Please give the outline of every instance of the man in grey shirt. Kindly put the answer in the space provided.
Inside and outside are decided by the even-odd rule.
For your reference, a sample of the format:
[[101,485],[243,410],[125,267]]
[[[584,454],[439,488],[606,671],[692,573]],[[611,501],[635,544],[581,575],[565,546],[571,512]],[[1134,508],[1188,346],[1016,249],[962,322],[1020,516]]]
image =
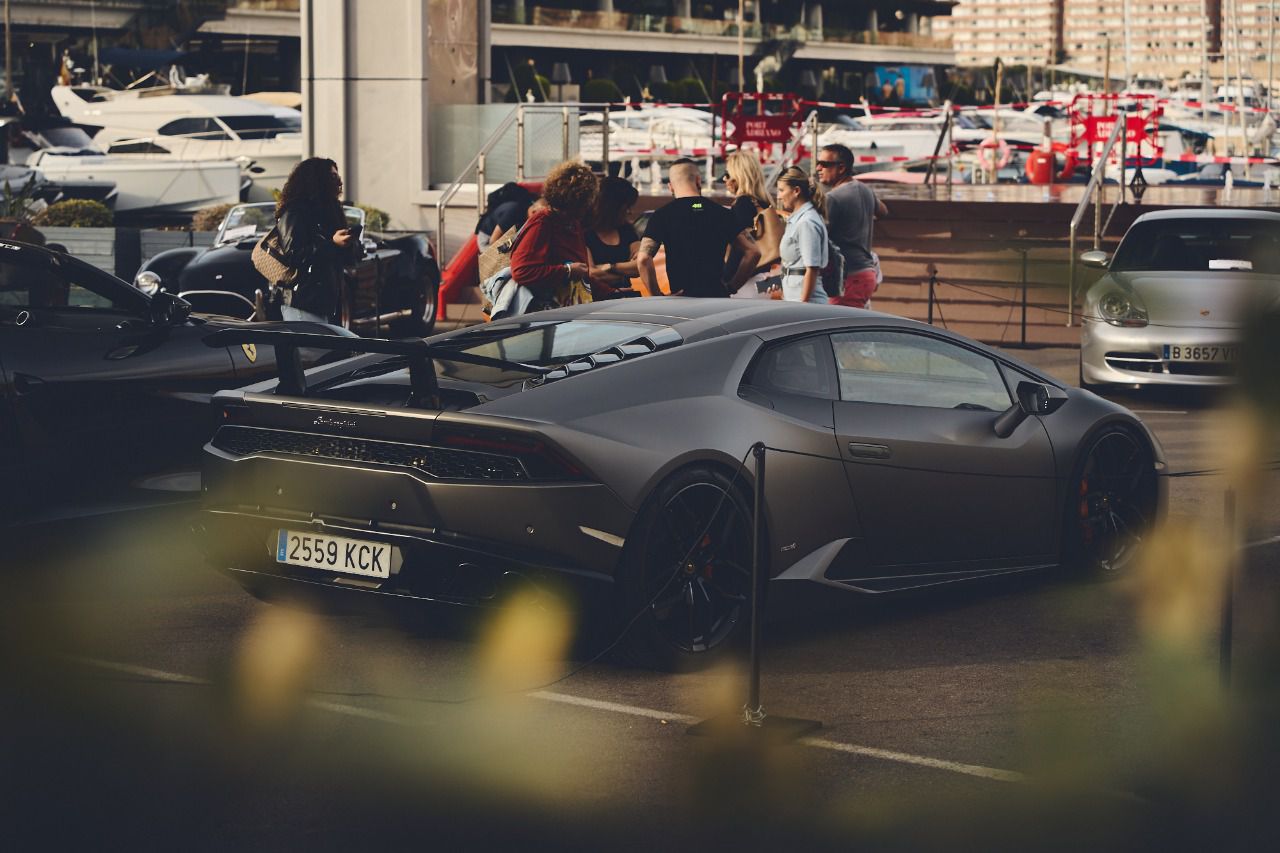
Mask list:
[[830,299],[831,303],[865,308],[876,287],[878,264],[872,253],[872,243],[874,218],[888,216],[888,210],[869,187],[852,176],[853,156],[849,148],[840,144],[831,144],[821,148],[817,161],[818,175],[826,189],[827,220],[830,239],[839,247],[845,258],[846,266],[842,292]]

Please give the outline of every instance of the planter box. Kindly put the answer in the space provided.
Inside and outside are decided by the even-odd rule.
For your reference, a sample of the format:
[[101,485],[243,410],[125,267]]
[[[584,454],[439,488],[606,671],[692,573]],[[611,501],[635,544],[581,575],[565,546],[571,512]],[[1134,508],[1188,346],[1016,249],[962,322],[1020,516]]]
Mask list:
[[162,251],[182,247],[211,247],[216,232],[164,231],[151,229],[111,228],[41,227],[40,231],[44,236],[47,244],[58,244],[66,248],[69,254],[130,282],[141,265]]
[[39,227],[39,231],[45,236],[46,245],[58,244],[66,248],[68,254],[110,273],[116,273],[115,258],[116,228]]

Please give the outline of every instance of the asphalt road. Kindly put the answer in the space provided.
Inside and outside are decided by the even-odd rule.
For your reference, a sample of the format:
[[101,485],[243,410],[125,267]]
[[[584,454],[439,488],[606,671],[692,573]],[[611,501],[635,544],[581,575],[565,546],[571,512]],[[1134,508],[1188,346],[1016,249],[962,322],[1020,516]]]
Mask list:
[[[1266,744],[1242,736],[1273,655],[1280,520],[1265,508],[1247,526],[1233,610],[1233,694],[1220,691],[1219,563],[1224,477],[1209,474],[1172,480],[1169,531],[1157,562],[1162,582],[1078,583],[1055,578],[1020,578],[899,599],[858,601],[828,613],[789,618],[768,627],[761,696],[769,714],[821,721],[822,729],[791,745],[687,733],[691,723],[741,708],[747,685],[739,668],[669,676],[587,661],[592,650],[566,648],[564,620],[535,606],[479,618],[435,609],[305,608],[259,601],[200,563],[185,532],[187,509],[171,508],[52,528],[9,549],[2,622],[5,736],[4,823],[42,848],[73,839],[103,847],[256,848],[419,846],[424,839],[466,848],[513,844],[570,848],[847,848],[854,841],[901,847],[1127,846],[1136,839],[1178,847],[1268,832],[1231,823],[1252,804],[1250,749],[1266,755]],[[1216,467],[1231,430],[1220,395],[1133,394],[1120,398],[1153,427],[1177,473]],[[1068,381],[1075,375],[1074,350],[1041,350],[1023,357]]]

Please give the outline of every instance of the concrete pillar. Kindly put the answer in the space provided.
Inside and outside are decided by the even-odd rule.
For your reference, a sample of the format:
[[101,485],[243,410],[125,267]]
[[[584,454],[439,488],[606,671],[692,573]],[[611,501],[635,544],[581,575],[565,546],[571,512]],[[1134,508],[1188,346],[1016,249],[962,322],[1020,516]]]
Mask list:
[[347,199],[378,206],[392,215],[393,227],[419,229],[434,228],[434,209],[424,206],[430,178],[429,149],[429,107],[444,104],[472,104],[476,102],[478,22],[476,4],[440,3],[435,0],[380,0],[378,15],[359,14],[365,4],[352,0],[302,0],[300,11],[305,144],[307,155],[334,158],[343,176]]
[[597,0],[597,8],[599,12],[610,13],[614,12],[614,5],[613,0]]
[[919,34],[920,30],[919,22],[921,17],[915,12],[909,12],[906,17],[906,22],[907,32],[914,34]]
[[523,24],[527,23],[527,16],[525,0],[514,0],[513,5],[513,15],[514,23],[519,24]]
[[871,32],[876,32],[878,29],[878,11],[873,7],[867,11],[867,20],[866,29]]
[[674,9],[674,15],[677,17],[688,18],[692,17],[691,6],[691,0],[675,0]]
[[821,34],[823,27],[823,10],[821,2],[813,2],[806,7],[807,29],[811,32]]

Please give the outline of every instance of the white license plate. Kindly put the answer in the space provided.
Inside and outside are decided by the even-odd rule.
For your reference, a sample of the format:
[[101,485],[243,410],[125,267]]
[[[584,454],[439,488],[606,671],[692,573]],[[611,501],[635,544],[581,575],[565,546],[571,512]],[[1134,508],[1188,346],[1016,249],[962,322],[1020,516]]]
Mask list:
[[389,544],[314,533],[280,529],[277,535],[276,562],[375,578],[389,578],[397,550]]
[[1230,345],[1165,345],[1163,349],[1163,358],[1168,361],[1193,362],[1238,362],[1240,346],[1236,344]]

